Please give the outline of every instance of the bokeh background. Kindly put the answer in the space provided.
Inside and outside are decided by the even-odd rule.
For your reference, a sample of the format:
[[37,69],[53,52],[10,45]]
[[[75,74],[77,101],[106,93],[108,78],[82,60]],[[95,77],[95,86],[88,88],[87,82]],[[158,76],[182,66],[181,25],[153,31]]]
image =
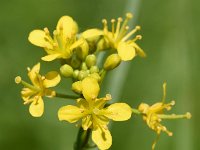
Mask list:
[[[15,85],[14,80],[15,76],[20,75],[27,81],[26,67],[31,66],[40,61],[40,57],[44,55],[43,50],[30,44],[27,39],[29,32],[34,29],[48,27],[51,31],[54,29],[59,18],[64,15],[69,15],[73,17],[79,25],[79,30],[83,31],[89,28],[96,27],[102,27],[101,20],[103,18],[111,19],[120,16],[124,16],[126,12],[132,12],[135,17],[129,26],[141,25],[143,38],[139,43],[149,57],[144,59],[137,57],[133,61],[121,64],[121,66],[108,75],[104,83],[104,88],[101,94],[112,93],[114,101],[124,101],[128,103],[133,107],[137,107],[141,102],[154,103],[160,100],[162,96],[162,83],[167,80],[167,100],[176,99],[176,104],[172,112],[175,113],[184,113],[189,110],[193,115],[192,120],[174,120],[165,122],[169,129],[174,132],[173,138],[163,134],[157,145],[157,149],[168,150],[196,150],[200,149],[199,139],[200,139],[199,101],[200,77],[199,41],[200,37],[200,21],[199,17],[200,11],[200,1],[196,0],[169,0],[165,1],[155,0],[51,0],[0,0],[0,150],[71,150],[78,131],[74,125],[63,122],[59,122],[57,118],[57,111],[61,106],[73,103],[64,99],[45,100],[45,112],[42,118],[32,118],[28,112],[28,106],[24,106],[20,97],[21,86]],[[130,150],[134,149],[141,150],[149,150],[156,135],[143,123],[141,117],[134,116],[129,122],[119,122],[111,124],[111,130],[113,138],[112,150]],[[49,63],[41,62],[42,66],[42,72],[59,69],[57,66],[58,62]],[[57,88],[63,91],[70,87],[67,80]]]

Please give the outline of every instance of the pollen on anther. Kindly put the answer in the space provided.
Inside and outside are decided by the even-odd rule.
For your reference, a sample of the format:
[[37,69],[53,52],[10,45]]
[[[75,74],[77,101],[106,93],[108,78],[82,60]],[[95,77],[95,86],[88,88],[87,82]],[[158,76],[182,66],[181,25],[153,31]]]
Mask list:
[[186,114],[186,118],[189,119],[192,117],[191,113],[187,112]]
[[142,38],[142,35],[138,35],[135,37],[139,40],[143,39]]
[[45,34],[48,35],[49,35],[49,31],[47,27],[45,27],[44,30]]
[[135,27],[137,30],[141,30],[141,26],[137,26]]
[[15,83],[19,84],[19,82],[20,84],[22,80],[20,76],[17,76],[15,79]]
[[107,20],[106,19],[102,19],[102,22],[105,26],[107,24]]
[[111,19],[111,23],[115,23],[116,20],[115,19]]
[[126,16],[129,20],[130,19],[133,17],[132,13],[127,13]]
[[122,22],[123,20],[120,16],[118,19],[118,22]]

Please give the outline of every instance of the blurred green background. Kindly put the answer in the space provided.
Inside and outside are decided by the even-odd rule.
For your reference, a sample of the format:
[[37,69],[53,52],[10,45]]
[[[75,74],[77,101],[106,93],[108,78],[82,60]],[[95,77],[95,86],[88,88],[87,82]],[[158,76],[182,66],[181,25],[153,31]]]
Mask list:
[[[165,122],[169,130],[174,132],[173,138],[162,134],[156,148],[164,150],[196,150],[200,149],[199,137],[200,131],[199,109],[200,69],[199,49],[200,29],[199,10],[200,1],[196,0],[169,0],[165,1],[155,0],[55,0],[9,0],[5,1],[1,0],[0,3],[0,105],[0,150],[71,150],[77,134],[77,128],[72,124],[64,122],[59,122],[57,118],[57,111],[61,106],[72,103],[62,99],[49,100],[45,101],[45,112],[42,118],[32,118],[28,112],[28,106],[24,106],[20,97],[21,86],[15,85],[14,80],[15,76],[20,75],[27,81],[26,69],[27,65],[31,67],[36,63],[40,61],[40,57],[45,55],[43,50],[30,44],[27,39],[29,32],[34,29],[48,27],[51,31],[54,29],[59,18],[64,15],[69,15],[73,17],[79,25],[79,30],[83,31],[89,28],[96,27],[102,27],[101,20],[103,18],[111,19],[120,16],[124,16],[126,12],[133,12],[135,17],[133,22],[131,22],[131,27],[137,24],[142,26],[141,33],[144,37],[139,43],[149,57],[143,59],[138,57],[134,60],[123,64],[107,76],[102,94],[111,93],[114,101],[124,101],[136,108],[142,101],[151,104],[160,100],[162,96],[162,83],[167,80],[167,100],[176,99],[176,104],[172,112],[177,113],[184,113],[189,110],[193,115],[192,120],[177,120]],[[141,118],[135,115],[130,121],[113,123],[111,129],[113,140],[112,150],[130,150],[134,149],[141,150],[149,150],[155,137],[154,133],[146,127]],[[59,69],[56,62],[49,63],[42,62],[42,72]],[[64,84],[57,87],[64,91],[70,86],[66,80]]]

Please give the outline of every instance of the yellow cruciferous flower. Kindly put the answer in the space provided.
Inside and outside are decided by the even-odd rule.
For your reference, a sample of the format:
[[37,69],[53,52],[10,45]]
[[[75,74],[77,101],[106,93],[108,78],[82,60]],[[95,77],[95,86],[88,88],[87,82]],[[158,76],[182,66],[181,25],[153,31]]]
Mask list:
[[108,93],[105,98],[97,98],[100,89],[98,83],[96,79],[91,77],[88,77],[81,81],[82,87],[82,93],[84,98],[77,99],[77,106],[70,105],[62,107],[59,109],[58,114],[59,120],[63,120],[67,121],[71,123],[77,122],[78,120],[82,120],[82,128],[85,130],[90,129],[88,128],[92,129],[92,139],[94,142],[98,147],[98,148],[103,150],[108,149],[112,144],[112,137],[110,131],[109,131],[107,126],[109,122],[109,119],[116,121],[123,121],[127,120],[131,117],[132,111],[129,105],[128,105],[124,103],[114,103],[107,107],[105,107],[106,102],[111,99],[111,97]]
[[154,104],[150,106],[149,105],[145,103],[141,103],[139,106],[138,110],[143,114],[143,120],[147,123],[148,127],[155,131],[157,133],[157,137],[152,146],[152,150],[156,149],[155,148],[156,143],[162,131],[166,133],[170,136],[174,135],[173,134],[173,133],[168,130],[165,126],[161,124],[161,121],[164,119],[178,119],[183,118],[190,119],[191,117],[191,115],[188,111],[186,114],[182,115],[178,115],[172,114],[170,115],[164,114],[164,110],[168,110],[169,111],[174,104],[175,106],[175,101],[171,101],[170,103],[165,104],[166,92],[166,83],[164,83],[163,86],[163,97],[162,102],[159,102]]
[[136,43],[137,40],[142,38],[142,36],[141,35],[137,35],[135,38],[131,39],[128,39],[139,30],[140,30],[140,26],[136,26],[134,29],[129,32],[128,33],[129,27],[128,25],[127,27],[128,21],[132,18],[132,14],[131,13],[127,13],[126,15],[126,20],[125,18],[124,23],[123,20],[120,16],[118,19],[116,24],[115,25],[116,20],[114,19],[111,20],[112,28],[111,26],[111,31],[109,31],[108,26],[107,20],[105,19],[102,20],[104,27],[103,31],[96,29],[90,29],[84,32],[83,32],[82,36],[86,39],[95,39],[95,37],[101,36],[105,37],[103,39],[99,40],[98,46],[103,49],[106,47],[107,48],[109,47],[113,49],[117,50],[118,54],[124,62],[125,61],[131,60],[137,55],[144,57],[147,55],[145,53]]
[[[28,40],[33,44],[40,47],[45,48],[43,49],[47,52],[47,56],[42,57],[42,60],[47,61],[51,61],[60,58],[64,59],[68,59],[72,56],[73,52],[74,49],[80,46],[80,48],[82,44],[86,44],[86,42],[82,39],[77,40],[76,35],[78,31],[78,27],[76,23],[71,17],[67,16],[64,16],[60,18],[57,24],[56,30],[54,30],[53,34],[53,38],[52,38],[48,29],[49,28],[44,28],[44,30],[33,30],[29,35]],[[86,48],[86,50],[84,49],[86,52],[87,50]]]
[[24,104],[28,104],[31,103],[29,107],[29,111],[32,116],[35,117],[41,117],[44,111],[44,103],[42,98],[43,96],[52,97],[56,95],[55,91],[48,89],[48,88],[56,86],[60,81],[60,75],[55,71],[48,72],[45,76],[41,76],[39,73],[40,69],[40,63],[37,63],[32,69],[28,68],[28,76],[30,79],[32,83],[33,84],[30,84],[22,80],[20,76],[15,77],[15,81],[17,84],[21,83],[25,86],[24,87],[21,92],[22,99],[24,100]]

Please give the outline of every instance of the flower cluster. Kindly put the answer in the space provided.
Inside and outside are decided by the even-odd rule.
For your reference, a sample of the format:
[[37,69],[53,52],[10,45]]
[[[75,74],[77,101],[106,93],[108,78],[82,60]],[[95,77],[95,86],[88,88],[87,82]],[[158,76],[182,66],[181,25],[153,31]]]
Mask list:
[[[45,56],[40,59],[47,62],[56,60],[60,61],[60,72],[52,71],[49,72],[45,75],[40,75],[40,63],[35,64],[32,69],[28,68],[28,76],[31,80],[31,84],[27,83],[19,76],[14,79],[17,84],[21,83],[24,86],[21,92],[22,99],[24,100],[24,104],[30,104],[29,109],[30,114],[34,117],[41,117],[44,112],[44,104],[43,97],[53,98],[57,97],[76,100],[76,104],[61,107],[58,111],[58,117],[60,121],[66,121],[70,123],[78,123],[81,129],[88,133],[91,131],[91,138],[98,148],[103,150],[111,148],[112,142],[112,137],[110,132],[108,126],[110,120],[117,121],[125,121],[131,118],[132,112],[142,116],[147,125],[159,135],[163,131],[167,133],[171,136],[172,134],[167,128],[160,123],[162,119],[190,118],[191,114],[181,115],[167,115],[163,114],[164,108],[168,110],[174,105],[174,101],[168,104],[164,104],[166,84],[164,84],[164,97],[162,102],[150,106],[142,102],[138,108],[138,109],[131,108],[128,104],[121,102],[111,104],[109,101],[111,100],[111,95],[109,94],[102,98],[98,98],[101,88],[101,84],[107,72],[111,71],[120,65],[121,61],[129,61],[134,59],[138,55],[142,57],[146,56],[145,52],[139,47],[136,41],[142,39],[141,35],[132,36],[141,28],[137,26],[133,29],[129,31],[128,21],[132,18],[132,13],[127,13],[124,21],[120,16],[117,20],[113,19],[111,21],[111,28],[110,30],[106,19],[102,19],[103,29],[92,28],[80,33],[78,31],[78,24],[69,16],[64,16],[60,18],[52,36],[46,27],[42,30],[33,30],[29,35],[28,40],[34,45],[43,48],[46,54]],[[64,79],[69,78],[73,81],[71,88],[75,95],[62,94],[50,88],[57,86]],[[80,145],[75,149],[83,149],[88,147],[88,138],[76,138],[83,141],[76,141]],[[108,53],[102,63],[97,61],[100,53]],[[154,141],[153,150],[155,146],[155,142]]]

